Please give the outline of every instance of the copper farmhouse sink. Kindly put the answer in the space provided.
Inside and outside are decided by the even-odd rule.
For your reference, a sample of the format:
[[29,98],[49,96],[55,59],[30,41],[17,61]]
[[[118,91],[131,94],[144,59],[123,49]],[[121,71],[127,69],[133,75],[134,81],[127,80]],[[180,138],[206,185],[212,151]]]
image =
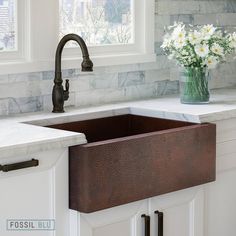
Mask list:
[[84,133],[88,142],[87,144],[70,147],[69,152],[69,186],[70,208],[82,212],[88,213],[159,195],[210,182],[215,180],[216,169],[215,165],[216,157],[216,128],[214,124],[199,124],[133,115],[123,115],[111,117],[81,121],[50,126],[50,127],[65,130]]

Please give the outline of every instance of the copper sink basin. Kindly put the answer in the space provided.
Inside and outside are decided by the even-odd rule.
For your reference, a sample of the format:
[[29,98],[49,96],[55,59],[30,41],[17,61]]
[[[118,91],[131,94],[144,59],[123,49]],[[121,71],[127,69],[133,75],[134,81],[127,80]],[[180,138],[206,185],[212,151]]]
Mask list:
[[69,152],[69,182],[70,208],[82,212],[88,213],[143,199],[163,194],[214,181],[216,170],[215,166],[216,154],[216,128],[214,124],[199,124],[133,115],[123,115],[111,117],[81,121],[50,126],[50,127],[65,130],[84,133],[88,142],[87,144],[70,147]]

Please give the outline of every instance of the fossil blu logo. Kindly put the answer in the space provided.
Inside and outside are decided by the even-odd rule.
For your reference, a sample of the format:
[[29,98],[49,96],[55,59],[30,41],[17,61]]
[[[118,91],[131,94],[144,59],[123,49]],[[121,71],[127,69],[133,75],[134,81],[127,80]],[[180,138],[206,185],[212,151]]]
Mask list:
[[51,230],[55,230],[55,220],[49,219],[12,219],[8,219],[7,222],[7,230],[10,231],[25,231],[42,230],[46,230],[44,231]]

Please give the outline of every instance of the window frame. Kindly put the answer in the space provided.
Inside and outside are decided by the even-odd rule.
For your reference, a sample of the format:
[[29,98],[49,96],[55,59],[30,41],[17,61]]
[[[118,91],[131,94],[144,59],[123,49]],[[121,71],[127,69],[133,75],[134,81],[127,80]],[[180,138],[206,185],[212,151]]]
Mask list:
[[[54,60],[56,48],[59,41],[59,0],[18,0],[17,8],[18,12],[17,17],[18,33],[20,33],[18,37],[19,47],[17,52],[11,55],[7,51],[5,57],[0,52],[0,74],[32,72],[54,70]],[[102,66],[124,65],[131,64],[153,62],[156,60],[156,56],[154,46],[155,6],[155,0],[150,0],[140,1],[134,0],[135,3],[134,8],[135,44],[104,46],[89,46],[88,49],[95,68]],[[80,68],[80,63],[82,62],[80,48],[65,48],[63,52],[62,67],[64,69]]]
[[28,10],[28,7],[25,0],[20,0],[20,4],[19,5],[19,0],[15,0],[15,17],[16,23],[15,21],[16,39],[16,49],[7,51],[0,52],[0,64],[15,62],[23,61],[26,57],[27,48],[26,45],[27,37],[26,32],[27,24],[28,20],[26,19]]

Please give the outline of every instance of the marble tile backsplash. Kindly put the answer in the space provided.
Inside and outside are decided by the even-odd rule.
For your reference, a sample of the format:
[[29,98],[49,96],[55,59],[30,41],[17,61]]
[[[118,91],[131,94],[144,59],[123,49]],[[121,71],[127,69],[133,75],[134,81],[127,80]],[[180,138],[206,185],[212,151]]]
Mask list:
[[[179,92],[178,73],[178,67],[167,59],[160,48],[164,31],[164,26],[172,24],[175,21],[181,21],[195,25],[200,24],[212,23],[228,30],[235,30],[236,22],[236,0],[156,0],[155,21],[155,46],[157,57],[157,62],[153,63],[126,65],[95,68],[94,72],[90,73],[82,73],[77,69],[72,69],[63,71],[63,78],[70,78],[70,96],[69,101],[65,103],[65,106],[75,106],[79,107],[96,105],[114,102],[160,97],[164,95],[175,94]],[[0,75],[0,115],[5,115],[46,110],[50,112],[52,108],[51,95],[54,75],[54,71],[45,71],[25,74],[5,75]],[[235,62],[231,62],[222,65],[216,70],[212,72],[211,88],[216,88],[232,86],[236,86],[236,66]]]

